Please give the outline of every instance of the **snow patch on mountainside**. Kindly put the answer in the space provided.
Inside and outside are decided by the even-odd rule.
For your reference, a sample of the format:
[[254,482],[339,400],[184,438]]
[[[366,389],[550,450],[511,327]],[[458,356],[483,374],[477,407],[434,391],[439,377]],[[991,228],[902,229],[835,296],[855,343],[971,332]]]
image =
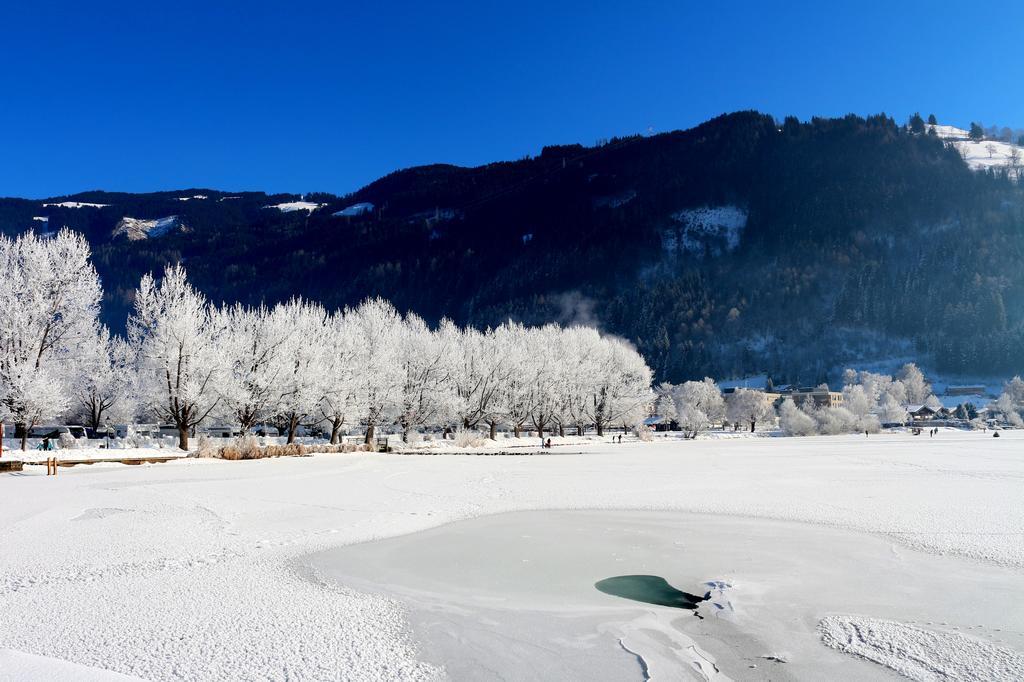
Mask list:
[[334,213],[333,216],[338,217],[352,217],[361,215],[372,212],[375,208],[373,203],[367,202],[363,202],[354,204]]
[[304,210],[305,211],[312,212],[324,206],[325,204],[303,201],[295,201],[293,202],[286,202],[273,205],[264,206],[263,208],[270,208],[277,209],[282,212],[292,212]]
[[926,629],[892,621],[854,616],[828,616],[819,622],[819,631],[825,644],[846,653],[856,655],[887,667],[910,679],[923,681],[940,680],[1024,680],[1024,656],[1010,649],[958,633]]
[[123,235],[130,241],[161,237],[176,229],[188,231],[177,216],[171,216],[155,219],[140,219],[126,216],[120,220],[110,236],[115,237]]
[[989,168],[998,168],[1009,167],[1020,168],[1024,163],[1024,149],[1008,143],[989,140],[976,141],[958,141],[952,142],[972,170],[981,170]]
[[105,204],[70,201],[64,201],[66,202],[50,203],[44,203],[43,206],[46,207],[75,208],[101,208],[109,206],[109,204]]
[[1018,177],[1024,164],[1024,148],[1005,142],[993,140],[971,141],[967,130],[948,125],[929,125],[928,128],[933,129],[939,138],[945,140],[958,151],[972,170],[979,170],[1009,167],[1018,169]]
[[714,207],[703,207],[679,211],[670,216],[675,224],[663,231],[663,247],[670,252],[682,252],[701,257],[707,252],[714,256],[719,256],[724,252],[733,251],[739,244],[742,233],[747,224],[748,214],[744,209],[730,205]]

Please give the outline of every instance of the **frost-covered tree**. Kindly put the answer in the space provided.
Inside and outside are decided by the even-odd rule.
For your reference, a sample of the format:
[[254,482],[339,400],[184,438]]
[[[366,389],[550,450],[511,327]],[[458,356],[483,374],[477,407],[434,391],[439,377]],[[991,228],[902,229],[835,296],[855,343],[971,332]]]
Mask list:
[[162,278],[158,283],[149,273],[143,277],[136,295],[134,311],[128,321],[128,338],[135,358],[140,402],[147,413],[172,424],[178,429],[180,449],[188,450],[189,431],[207,418],[218,406],[220,399],[218,384],[224,374],[226,363],[222,349],[223,331],[205,298],[189,284],[184,267],[176,265],[166,267]]
[[925,406],[934,411],[937,412],[943,409],[943,405],[935,395],[931,394],[924,400],[924,406]]
[[98,326],[94,339],[84,345],[77,359],[76,381],[73,391],[78,410],[84,418],[84,422],[93,429],[99,429],[113,416],[119,421],[132,421],[136,410],[134,403],[134,360],[129,344],[120,337],[112,337],[105,326]]
[[679,409],[677,419],[679,426],[683,432],[685,438],[692,439],[696,437],[710,426],[710,421],[706,413],[692,403],[683,403]]
[[879,406],[879,414],[881,419],[884,423],[897,424],[902,424],[906,422],[908,418],[908,413],[902,402],[897,400],[892,394],[888,393],[883,396]]
[[70,407],[72,388],[78,381],[82,359],[98,341],[97,322],[101,292],[99,279],[91,263],[89,245],[81,235],[63,229],[50,239],[43,239],[30,232],[13,239],[0,235],[0,395],[0,422],[11,421],[23,427],[22,449],[26,446],[27,431],[42,420],[58,416]]
[[[703,423],[699,420],[691,423],[698,424],[705,423],[709,426],[715,423],[724,422],[726,415],[726,406],[725,401],[717,384],[711,378],[706,378],[702,381],[688,381],[676,387],[674,392],[678,411],[682,413],[687,406],[700,413],[704,418]],[[690,437],[696,436],[699,431],[692,433]]]
[[502,421],[512,427],[515,437],[520,437],[522,430],[532,414],[532,408],[530,386],[532,373],[529,368],[532,361],[529,331],[522,324],[510,322],[502,325],[495,332],[497,349],[507,358],[511,370],[498,392],[495,411]]
[[1019,409],[1008,392],[1003,392],[996,401],[990,405],[990,412],[994,412],[1002,415],[1004,421],[1008,424],[1015,427],[1024,427],[1024,422]]
[[779,424],[784,433],[791,436],[807,436],[816,433],[817,429],[817,425],[815,419],[795,405],[792,399],[787,397],[782,403],[779,408]]
[[214,326],[224,331],[221,343],[225,365],[224,371],[217,384],[220,400],[219,410],[223,419],[239,426],[244,434],[256,425],[274,417],[280,392],[280,385],[286,370],[283,356],[286,345],[295,331],[280,307],[270,310],[263,306],[253,309],[234,304],[215,311]]
[[642,357],[629,343],[615,337],[602,337],[602,350],[596,359],[602,369],[593,388],[592,419],[599,435],[603,435],[604,429],[611,424],[620,423],[627,429],[641,424],[653,399],[651,387],[652,372]]
[[565,359],[559,356],[560,329],[555,324],[527,330],[526,340],[530,360],[524,369],[527,373],[526,398],[529,406],[531,422],[539,437],[543,439],[547,428],[552,424],[560,409],[558,387],[562,378],[558,368]]
[[279,306],[275,313],[283,317],[283,322],[292,332],[281,346],[282,371],[277,381],[277,416],[286,428],[288,444],[293,443],[299,426],[310,421],[309,417],[317,412],[324,393],[324,352],[328,345],[326,340],[328,315],[321,304],[295,299]]
[[498,336],[494,330],[479,331],[473,328],[461,329],[449,320],[442,320],[437,334],[448,339],[447,343],[452,346],[453,359],[450,380],[459,399],[459,413],[457,417],[463,428],[473,428],[482,423],[489,424],[491,440],[495,438],[499,415],[498,403],[501,387],[507,379],[511,369],[506,355],[499,346]]
[[401,428],[403,441],[407,441],[411,431],[424,425],[450,422],[461,410],[460,397],[452,380],[456,364],[453,355],[458,349],[458,345],[451,335],[438,333],[431,330],[419,316],[410,313],[406,316],[398,338],[398,356],[401,367],[402,380],[397,399],[397,422]]
[[1007,394],[1014,405],[1019,409],[1024,407],[1024,380],[1019,376],[1014,376],[1013,379],[1005,384],[1003,393]]
[[363,409],[366,426],[365,443],[371,443],[377,427],[383,424],[389,415],[394,412],[403,380],[403,375],[399,352],[403,321],[400,315],[390,303],[379,298],[371,298],[344,314],[352,321],[353,359],[355,369],[354,396]]
[[774,418],[774,410],[770,402],[763,392],[738,387],[726,400],[727,410],[727,418],[734,423],[749,423],[751,432],[755,431],[757,422],[761,422]]
[[661,423],[668,424],[679,421],[679,416],[674,395],[675,387],[668,383],[662,383],[655,389],[654,416],[658,418]]
[[906,391],[906,398],[909,403],[914,404],[922,404],[927,398],[931,392],[931,387],[921,370],[913,363],[907,363],[901,369],[898,376]]
[[352,321],[342,312],[335,312],[328,321],[320,370],[324,380],[323,391],[318,408],[321,417],[330,427],[330,443],[336,444],[341,442],[341,429],[351,419],[357,419],[366,411],[357,398],[358,377],[355,363],[356,343],[354,338]]

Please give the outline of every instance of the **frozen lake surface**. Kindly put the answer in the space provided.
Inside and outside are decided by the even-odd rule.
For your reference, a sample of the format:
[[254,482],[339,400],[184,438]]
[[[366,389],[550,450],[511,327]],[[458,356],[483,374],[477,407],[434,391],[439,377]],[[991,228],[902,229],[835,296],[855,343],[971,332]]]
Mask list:
[[[0,673],[0,680],[62,679],[68,661],[102,678],[106,670],[149,680],[435,680],[474,665],[468,653],[509,641],[501,623],[519,621],[523,652],[514,677],[542,676],[553,651],[579,650],[563,666],[602,663],[599,679],[641,679],[640,653],[653,674],[683,660],[669,643],[688,638],[729,676],[818,679],[829,664],[846,680],[905,674],[913,679],[977,679],[1020,679],[1021,626],[1013,622],[1024,609],[1018,577],[1024,573],[1024,431],[1005,431],[998,440],[985,433],[769,438],[580,445],[580,453],[549,456],[413,456],[364,453],[235,462],[191,459],[156,465],[76,467],[47,478],[43,466],[0,475]],[[650,605],[599,592],[596,581],[626,575],[657,575],[678,591],[703,596],[702,583],[719,580],[731,586],[708,602],[729,600],[736,620],[709,617],[711,603],[701,603],[696,612]],[[340,561],[347,551],[374,552],[408,542],[413,563],[366,574]],[[444,547],[432,558],[414,547],[426,536]],[[543,581],[525,572],[531,563],[548,564]],[[491,629],[480,601],[491,594]],[[447,644],[442,626],[429,627],[431,618],[450,623]],[[472,541],[451,540],[465,528]],[[451,594],[449,613],[436,607]]]
[[[848,623],[864,618],[904,625],[919,631],[1001,644],[1009,650],[1024,650],[1024,610],[1004,608],[1024,594],[1024,574],[963,559],[924,554],[871,535],[790,522],[668,512],[604,511],[540,511],[505,514],[460,522],[411,535],[327,551],[309,558],[309,566],[322,577],[365,591],[382,593],[408,604],[413,635],[421,644],[422,657],[458,680],[639,679],[773,679],[895,679],[894,670],[824,645],[820,621]],[[967,653],[959,664],[977,679],[1015,679],[1009,675],[1024,672],[1020,656],[1000,673],[999,662]],[[937,654],[928,661],[935,678],[951,667]]]

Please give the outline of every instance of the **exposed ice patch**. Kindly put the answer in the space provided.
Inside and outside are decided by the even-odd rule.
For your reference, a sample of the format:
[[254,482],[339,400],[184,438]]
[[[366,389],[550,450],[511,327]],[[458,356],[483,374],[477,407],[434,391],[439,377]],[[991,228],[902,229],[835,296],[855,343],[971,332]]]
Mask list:
[[747,224],[748,214],[744,209],[730,205],[714,207],[704,207],[679,211],[670,216],[675,223],[663,231],[663,245],[666,251],[688,253],[701,257],[707,252],[714,257],[738,247],[742,233]]
[[835,615],[821,619],[818,629],[825,644],[841,651],[859,656],[887,667],[910,679],[923,681],[942,680],[1024,680],[1024,655],[1013,650],[955,632],[929,630],[897,622],[864,617]]
[[176,229],[187,230],[176,215],[155,219],[140,219],[126,216],[120,220],[110,236],[115,237],[123,235],[130,241],[136,241],[144,239],[161,237]]

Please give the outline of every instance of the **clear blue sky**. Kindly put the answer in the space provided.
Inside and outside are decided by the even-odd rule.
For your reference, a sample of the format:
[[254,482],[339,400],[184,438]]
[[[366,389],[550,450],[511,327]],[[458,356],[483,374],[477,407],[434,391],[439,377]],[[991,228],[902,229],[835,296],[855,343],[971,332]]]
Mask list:
[[916,110],[962,126],[972,120],[1024,128],[1024,55],[1019,34],[1024,23],[1024,2],[995,3],[891,2],[589,2],[247,2],[49,2],[3,2],[0,19],[0,195],[42,197],[90,189],[141,191],[194,187],[299,192],[321,190],[344,194],[394,169],[437,161],[468,165],[538,153],[545,143],[592,142],[610,136],[689,127],[721,112],[754,108],[782,117],[887,112],[901,120]]

